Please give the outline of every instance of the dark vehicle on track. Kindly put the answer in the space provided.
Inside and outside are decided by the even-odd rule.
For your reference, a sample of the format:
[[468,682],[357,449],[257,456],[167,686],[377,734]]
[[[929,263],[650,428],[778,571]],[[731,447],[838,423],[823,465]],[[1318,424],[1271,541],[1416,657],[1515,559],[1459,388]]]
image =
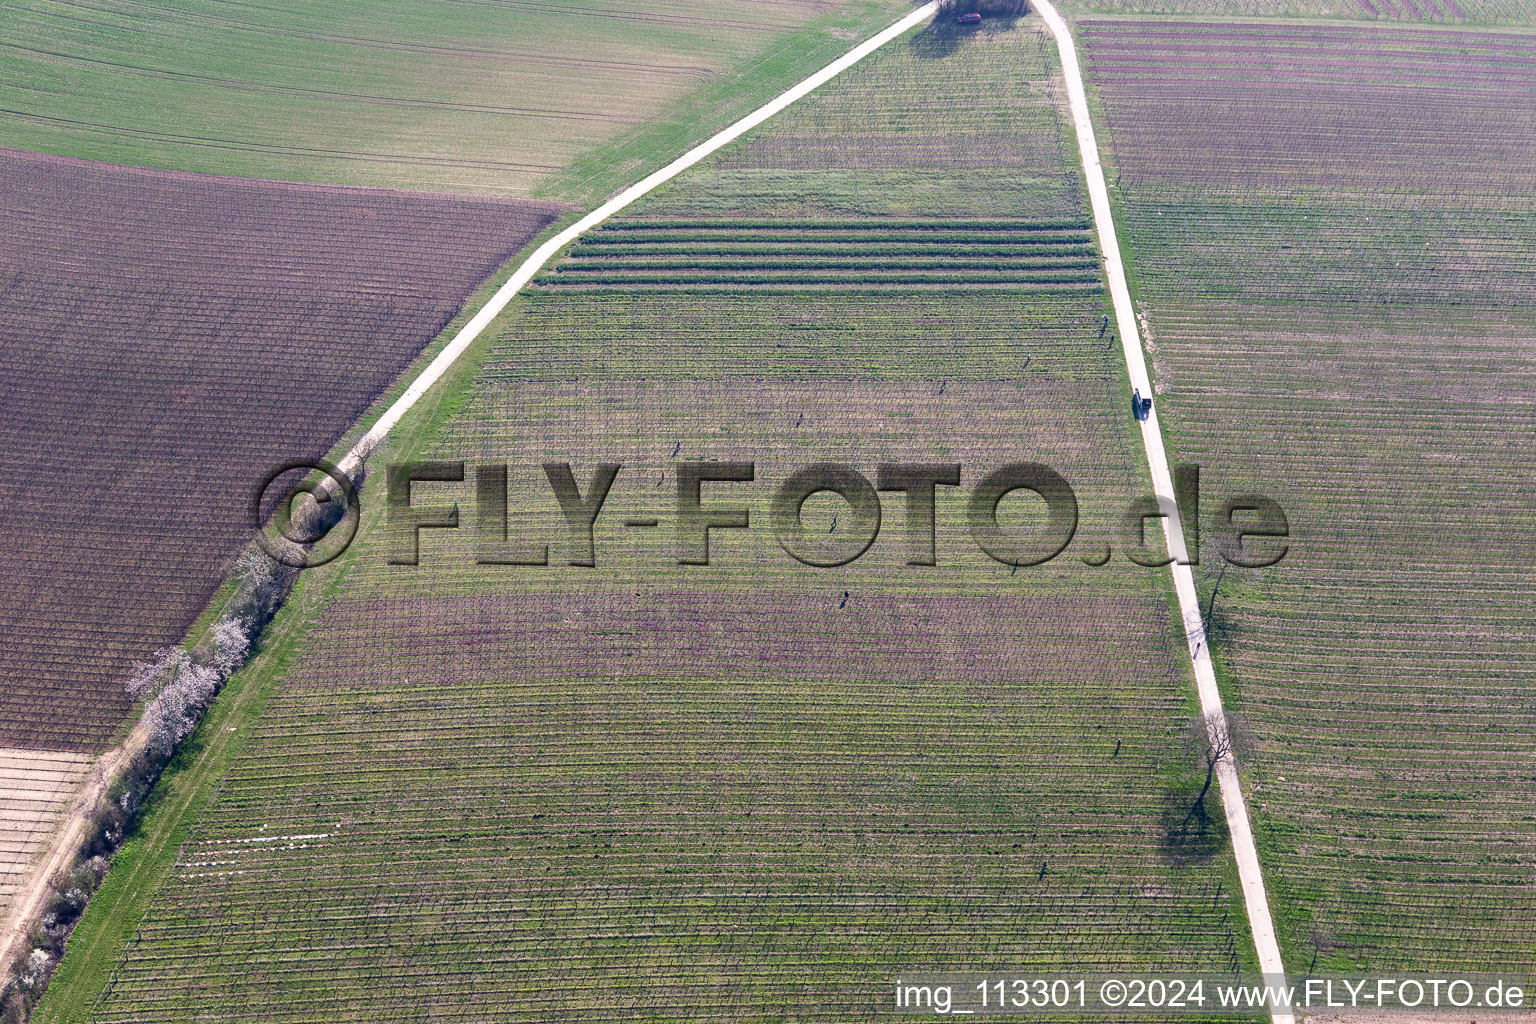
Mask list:
[[1133,390],[1132,407],[1134,417],[1139,421],[1145,421],[1151,412],[1152,401],[1150,397],[1142,398],[1139,388]]

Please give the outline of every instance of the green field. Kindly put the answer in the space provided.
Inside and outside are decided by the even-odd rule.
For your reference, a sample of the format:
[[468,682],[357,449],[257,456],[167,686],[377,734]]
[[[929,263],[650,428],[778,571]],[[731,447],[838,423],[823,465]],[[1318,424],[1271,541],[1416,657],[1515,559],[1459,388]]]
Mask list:
[[487,3],[268,0],[243,6],[203,0],[11,0],[0,18],[0,146],[143,166],[299,181],[560,198],[581,203],[606,196],[828,62],[908,9],[898,0],[848,0],[836,3],[670,0],[642,5]]
[[[1218,814],[1180,829],[1199,781],[1177,739],[1196,708],[1182,640],[1160,575],[1119,558],[1091,567],[1129,501],[1147,488],[1118,350],[1097,332],[1106,301],[1093,282],[1024,280],[951,261],[1075,259],[1085,215],[1059,108],[1060,80],[1030,21],[933,53],[924,37],[899,42],[580,246],[494,324],[477,373],[408,420],[387,454],[507,464],[512,520],[550,549],[551,567],[479,565],[469,529],[423,531],[420,566],[388,565],[393,538],[373,512],[344,563],[306,583],[261,657],[229,686],[89,912],[39,1021],[390,1019],[814,1019],[879,1010],[895,978],[916,972],[1062,969],[1234,970],[1254,960]],[[842,568],[813,569],[790,560],[768,529],[771,489],[797,467],[817,462],[961,462],[965,488],[939,490],[935,567],[909,566],[900,496],[886,494],[883,528],[868,555]],[[1019,459],[1048,463],[1076,487],[1082,524],[1063,558],[1042,567],[1011,567],[982,555],[963,526],[963,496],[988,469]],[[714,532],[709,566],[679,566],[673,528],[679,462],[752,459],[756,482],[706,485],[706,503],[748,505],[752,528]],[[584,491],[594,463],[623,463],[595,535],[596,568],[567,566],[574,546],[552,511],[540,462],[569,460]],[[963,178],[946,222],[911,214],[910,182]],[[849,511],[822,495],[805,506],[808,535],[835,547],[850,530]],[[417,484],[416,504],[462,508],[469,527],[476,493],[468,482]],[[965,220],[997,253],[913,252]],[[792,166],[793,150],[813,133],[846,155],[840,167]],[[1028,177],[995,167],[999,144],[1031,161]],[[1013,526],[1035,522],[1031,505],[1014,497],[1002,509]],[[892,295],[893,273],[938,276]],[[946,105],[941,96],[996,95],[997,104]],[[654,533],[619,525],[642,515],[663,519]]]
[[[1228,572],[1215,601],[1213,644],[1235,705],[1261,740],[1249,776],[1255,825],[1290,966],[1350,969],[1521,969],[1536,955],[1531,875],[1536,853],[1536,620],[1530,615],[1536,523],[1528,484],[1536,475],[1530,425],[1536,421],[1536,189],[1531,115],[1533,34],[1325,29],[1303,54],[1271,26],[1179,27],[1106,21],[1083,23],[1123,220],[1174,450],[1230,489],[1266,492],[1287,508],[1296,540],[1290,557],[1273,569]],[[1218,565],[1203,564],[1202,594],[1210,595]],[[1325,64],[1319,54],[1348,50],[1348,64]]]

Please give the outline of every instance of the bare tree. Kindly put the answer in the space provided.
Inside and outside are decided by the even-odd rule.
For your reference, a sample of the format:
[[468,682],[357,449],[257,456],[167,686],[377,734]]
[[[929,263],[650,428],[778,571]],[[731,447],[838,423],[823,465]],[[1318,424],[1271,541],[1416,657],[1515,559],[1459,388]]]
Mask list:
[[1204,801],[1213,783],[1216,768],[1223,760],[1232,761],[1235,753],[1231,730],[1220,712],[1214,712],[1192,722],[1185,734],[1193,734],[1193,743],[1200,751],[1200,758],[1206,768],[1203,784],[1189,811],[1181,822],[1181,826],[1197,815],[1206,817]]

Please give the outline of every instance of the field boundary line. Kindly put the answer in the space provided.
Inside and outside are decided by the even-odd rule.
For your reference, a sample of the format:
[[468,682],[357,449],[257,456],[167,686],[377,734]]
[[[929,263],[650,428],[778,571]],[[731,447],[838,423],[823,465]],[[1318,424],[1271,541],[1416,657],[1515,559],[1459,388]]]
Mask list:
[[755,128],[932,16],[938,10],[938,0],[931,0],[807,78],[646,177],[623,190],[539,246],[357,442],[338,465],[341,472],[351,476],[400,419],[440,380],[493,320],[546,263],[571,242],[747,132]]
[[[1129,291],[1075,44],[1069,27],[1049,0],[1034,0],[1057,43],[1095,224],[1101,246],[1115,315],[1131,385],[1149,399],[1154,394]],[[1211,729],[1213,743],[1228,728],[1208,644],[1192,570],[1188,563],[1184,533],[1155,404],[1140,426],[1157,502],[1165,512],[1162,522],[1169,553],[1176,556],[1170,567],[1195,677],[1202,712]],[[1219,788],[1260,968],[1268,983],[1285,986],[1285,971],[1274,928],[1245,799],[1233,760],[1225,757],[1216,764]],[[1294,1024],[1294,1015],[1277,1009],[1272,1015],[1273,1024]]]

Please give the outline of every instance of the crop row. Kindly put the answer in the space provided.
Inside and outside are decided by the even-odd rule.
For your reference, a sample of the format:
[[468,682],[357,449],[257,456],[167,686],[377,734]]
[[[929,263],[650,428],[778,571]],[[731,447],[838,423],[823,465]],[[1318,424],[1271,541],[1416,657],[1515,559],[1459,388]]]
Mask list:
[[793,285],[858,288],[864,285],[942,285],[959,288],[1016,285],[1028,287],[1095,287],[1099,279],[1098,260],[1088,233],[1071,222],[890,222],[874,219],[858,221],[768,223],[638,220],[593,235],[541,280],[541,287],[679,288],[703,285],[752,287]]
[[[818,1006],[865,1006],[901,971],[963,970],[976,956],[1047,968],[1113,968],[1156,960],[1219,969],[1234,962],[1233,893],[1203,871],[1185,872],[1162,862],[1157,777],[1184,712],[1171,663],[1146,660],[1136,639],[1171,628],[1157,594],[1088,614],[1074,601],[948,601],[950,626],[981,636],[1006,622],[1040,621],[1040,644],[1012,646],[984,664],[991,681],[980,688],[963,639],[942,662],[921,668],[884,657],[880,676],[852,682],[767,661],[776,622],[783,654],[811,653],[784,628],[815,626],[774,601],[628,602],[626,592],[601,587],[585,609],[551,597],[534,602],[487,595],[444,601],[431,573],[395,583],[397,595],[335,605],[202,821],[100,1010],[103,1021],[176,1013],[185,1000],[230,1019],[281,1020],[294,990],[338,1021],[388,1015],[407,990],[466,1016],[512,1005],[605,1019],[672,1008],[751,1019],[814,999]],[[658,658],[673,649],[671,674],[601,664],[637,642],[623,617],[646,619]],[[914,650],[944,633],[931,610],[879,601]],[[612,640],[611,654],[591,650],[593,672],[545,630],[581,623],[569,636]],[[1080,677],[1073,668],[1098,647],[1128,678]],[[288,844],[226,841],[282,835],[321,836]],[[717,626],[741,638],[742,654],[721,646]],[[505,623],[541,622],[538,642]],[[694,656],[675,648],[690,633],[700,640]],[[759,681],[739,675],[757,661],[767,671]]]
[[861,233],[886,236],[894,232],[946,235],[983,233],[1010,234],[1024,232],[1089,231],[1092,222],[1080,217],[1052,220],[1002,221],[991,219],[959,218],[941,220],[923,219],[915,220],[892,217],[850,219],[846,218],[763,218],[747,216],[728,220],[649,217],[628,218],[609,222],[582,240],[584,244],[600,244],[605,241],[653,237],[660,238],[677,233],[697,233],[698,237],[734,236],[746,232],[771,235],[792,234],[857,235]]
[[1501,197],[1536,190],[1536,175],[1528,158],[1531,126],[1536,116],[1536,37],[1472,32],[1385,32],[1364,28],[1310,27],[1299,37],[1266,25],[1194,27],[1182,34],[1133,22],[1085,22],[1090,67],[1111,123],[1116,165],[1127,183],[1188,182],[1223,188],[1323,189]]
[[879,255],[894,259],[909,259],[915,257],[951,256],[956,258],[1066,256],[1084,256],[1097,255],[1092,243],[1075,238],[1048,238],[1033,238],[1013,244],[969,241],[873,242],[865,239],[809,242],[744,240],[676,242],[668,241],[645,244],[612,243],[584,248],[583,257],[587,262],[624,257],[715,257],[748,256],[833,257],[863,254],[874,255],[870,250],[877,247]]
[[[1404,22],[1426,22],[1495,21],[1530,23],[1533,13],[1528,0],[1355,0],[1342,6],[1331,0],[1071,0],[1069,7],[1082,12],[1129,15],[1161,14],[1166,15],[1273,18],[1317,18]],[[1305,33],[1310,26],[1289,22],[1283,27]]]

